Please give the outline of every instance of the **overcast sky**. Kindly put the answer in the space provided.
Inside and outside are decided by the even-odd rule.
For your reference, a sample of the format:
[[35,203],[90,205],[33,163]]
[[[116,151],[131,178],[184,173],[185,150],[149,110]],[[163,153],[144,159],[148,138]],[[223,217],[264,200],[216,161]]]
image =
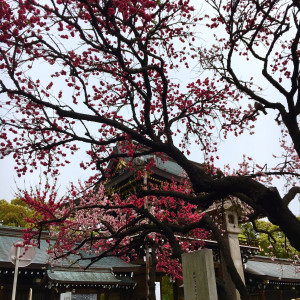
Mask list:
[[[259,164],[272,163],[272,153],[280,154],[279,142],[280,130],[278,126],[274,125],[274,116],[270,115],[260,119],[256,127],[256,135],[250,135],[247,133],[238,138],[230,138],[226,141],[221,142],[219,153],[220,160],[216,162],[216,166],[221,168],[225,164],[230,164],[235,168],[239,162],[242,162],[243,154],[254,157]],[[22,189],[37,185],[39,181],[39,176],[41,171],[18,178],[14,170],[14,162],[11,156],[4,159],[0,160],[0,199],[10,200],[14,198],[18,187]],[[85,180],[90,174],[78,167],[78,162],[82,161],[85,155],[84,151],[81,151],[72,158],[72,163],[68,166],[61,170],[58,183],[59,190],[61,195],[65,193],[70,181],[77,181],[78,179]],[[202,157],[197,148],[192,147],[190,159],[201,162]],[[300,215],[300,209],[299,200],[295,199],[290,207],[296,215]],[[260,74],[259,65],[251,64],[246,71],[255,74]],[[189,72],[181,73],[182,78],[188,78]],[[277,182],[278,189],[282,192],[282,184]],[[244,69],[240,75],[243,76]],[[268,93],[272,93],[272,91],[265,91]]]
[[[259,122],[256,130],[258,134],[252,135],[246,133],[242,136],[238,138],[230,138],[229,140],[221,142],[219,154],[220,154],[220,160],[216,161],[216,165],[222,169],[222,165],[229,163],[233,168],[238,166],[236,165],[243,160],[243,154],[245,154],[255,158],[256,162],[260,164],[271,163],[272,161],[270,154],[280,150],[278,146],[279,133],[271,118],[267,119],[264,118],[264,120]],[[40,171],[18,178],[14,170],[15,163],[11,156],[4,159],[0,160],[0,199],[4,199],[9,200],[13,199],[18,187],[22,189],[37,185],[40,179]],[[78,167],[78,161],[82,160],[85,153],[82,151],[72,157],[72,163],[68,166],[61,170],[61,174],[58,181],[59,194],[63,195],[69,186],[70,181],[78,182],[78,179],[82,180],[86,179],[89,175],[87,172]],[[196,147],[192,147],[191,156],[190,155],[191,160],[197,161],[201,162],[201,155]],[[295,199],[290,206],[295,215],[300,215],[300,204],[298,199]],[[282,183],[276,181],[276,185],[282,194]]]

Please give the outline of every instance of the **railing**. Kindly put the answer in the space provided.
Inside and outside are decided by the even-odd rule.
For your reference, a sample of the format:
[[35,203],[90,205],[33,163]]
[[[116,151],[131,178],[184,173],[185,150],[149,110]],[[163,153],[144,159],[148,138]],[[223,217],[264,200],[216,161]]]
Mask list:
[[239,244],[242,245],[255,247],[259,247],[259,240],[255,239],[239,238]]

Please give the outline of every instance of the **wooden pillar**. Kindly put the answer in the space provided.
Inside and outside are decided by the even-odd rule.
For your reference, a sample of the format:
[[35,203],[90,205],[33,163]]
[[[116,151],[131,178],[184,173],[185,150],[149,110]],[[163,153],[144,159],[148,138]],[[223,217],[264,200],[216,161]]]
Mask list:
[[173,284],[173,300],[178,300],[179,295],[177,294],[179,294],[179,290],[178,279],[175,279],[174,283]]
[[260,300],[266,300],[266,294],[265,290],[263,290],[262,295],[262,299]]

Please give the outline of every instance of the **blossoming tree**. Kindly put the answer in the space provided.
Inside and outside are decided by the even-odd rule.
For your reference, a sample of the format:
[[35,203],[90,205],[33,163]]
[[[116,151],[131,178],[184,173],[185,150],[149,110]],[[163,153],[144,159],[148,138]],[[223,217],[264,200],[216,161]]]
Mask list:
[[[273,0],[269,1],[253,0],[207,0],[214,12],[208,11],[199,17],[188,1],[154,0],[54,0],[46,1],[24,0],[0,0],[0,68],[3,75],[0,84],[2,110],[7,112],[1,118],[1,145],[0,152],[2,157],[12,153],[17,165],[16,170],[20,176],[43,165],[46,173],[56,176],[59,169],[67,166],[72,159],[71,155],[80,150],[82,144],[89,145],[88,158],[79,165],[93,175],[88,182],[89,186],[108,179],[105,169],[110,161],[121,158],[134,159],[148,154],[163,153],[180,165],[187,175],[193,192],[166,190],[148,190],[128,198],[123,204],[115,197],[109,208],[104,207],[102,202],[95,204],[94,210],[124,209],[122,216],[127,216],[127,210],[134,211],[135,218],[119,229],[108,227],[108,220],[103,219],[102,226],[117,238],[119,234],[130,241],[130,227],[134,228],[140,215],[148,221],[141,228],[145,236],[162,229],[175,257],[182,251],[174,239],[174,232],[187,233],[197,227],[211,229],[218,240],[230,274],[242,297],[247,298],[247,291],[234,266],[218,227],[207,214],[196,220],[192,219],[179,226],[150,211],[142,209],[135,201],[148,197],[170,197],[175,201],[197,206],[198,211],[206,210],[211,204],[224,198],[237,197],[253,209],[252,217],[260,215],[267,216],[271,222],[279,226],[294,247],[300,251],[300,222],[288,208],[289,203],[298,193],[300,141],[299,120],[300,109],[299,86],[299,5],[298,1]],[[253,130],[256,120],[272,109],[277,115],[273,126],[282,126],[282,147],[284,154],[279,164],[272,169],[249,164],[252,160],[241,162],[241,170],[218,172],[213,164],[218,155],[218,137],[226,138],[231,132],[238,137],[246,129]],[[240,65],[248,60],[257,62],[266,84],[276,90],[276,96],[265,97],[253,78],[241,79]],[[210,48],[201,46],[194,33],[194,26],[202,23],[215,33],[218,41]],[[176,80],[176,69],[188,73],[193,62],[200,64],[207,75]],[[288,190],[282,197],[271,180],[274,175],[286,177]],[[188,159],[192,143],[203,156],[203,165],[195,164]],[[53,216],[53,225],[68,220],[63,215],[57,216],[49,211],[48,221]],[[113,151],[117,142],[121,151]],[[78,211],[78,219],[85,215]],[[58,206],[51,200],[48,205]]]
[[[148,197],[146,203],[145,197],[139,198],[133,195],[126,199],[121,200],[118,194],[107,195],[103,185],[100,185],[97,190],[91,189],[86,190],[81,196],[75,199],[70,195],[58,200],[54,187],[47,186],[41,191],[36,190],[31,193],[25,192],[24,200],[36,213],[35,217],[26,219],[30,227],[24,234],[25,242],[38,245],[40,241],[38,237],[41,231],[34,231],[38,223],[42,230],[49,232],[49,237],[47,241],[49,245],[48,253],[52,261],[65,259],[72,255],[72,264],[88,261],[87,268],[101,258],[107,256],[117,256],[127,261],[133,261],[142,257],[149,248],[153,249],[152,259],[148,266],[150,275],[157,270],[165,273],[174,278],[182,278],[181,265],[179,261],[181,253],[199,249],[204,246],[204,241],[208,236],[208,232],[202,228],[206,225],[201,221],[202,215],[197,209],[196,205],[186,204],[183,200],[177,201],[171,197]],[[155,276],[149,277],[149,299],[155,299]],[[180,191],[186,186],[173,183],[170,188]],[[188,230],[184,224],[188,224]]]

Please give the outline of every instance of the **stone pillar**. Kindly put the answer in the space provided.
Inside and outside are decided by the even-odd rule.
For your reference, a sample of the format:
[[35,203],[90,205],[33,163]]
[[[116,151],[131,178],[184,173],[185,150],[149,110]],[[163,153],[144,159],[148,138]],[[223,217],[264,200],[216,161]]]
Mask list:
[[218,300],[216,286],[215,274],[212,251],[211,249],[204,249],[202,250],[188,253],[184,253],[182,256],[183,281],[184,287],[184,298],[188,300]]
[[[225,212],[225,220],[226,224],[227,236],[230,252],[235,266],[242,280],[245,282],[244,273],[241,255],[238,236],[241,231],[238,225],[238,213],[234,210],[229,208]],[[227,271],[226,266],[221,256],[221,262],[224,282],[227,289],[227,292],[232,300],[240,300],[240,296],[239,292],[235,288],[235,286],[231,279],[231,278]]]

